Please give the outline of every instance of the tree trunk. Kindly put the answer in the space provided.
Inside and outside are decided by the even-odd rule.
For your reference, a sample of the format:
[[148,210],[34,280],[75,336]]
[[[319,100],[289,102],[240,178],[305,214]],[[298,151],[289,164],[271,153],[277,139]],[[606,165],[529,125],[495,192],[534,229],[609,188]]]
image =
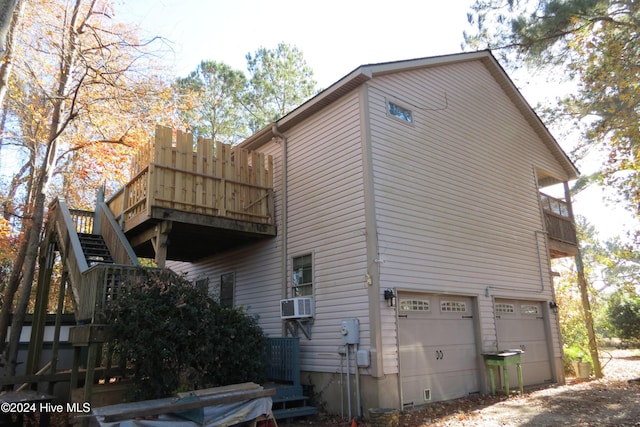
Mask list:
[[582,303],[586,327],[588,335],[588,339],[589,349],[593,364],[595,376],[599,379],[603,377],[602,367],[599,359],[599,355],[595,331],[593,318],[589,296],[588,285],[585,276],[581,253],[579,250],[575,257],[578,280],[578,284],[581,296]]
[[[13,306],[14,297],[20,283],[22,274],[22,265],[23,267],[27,246],[21,243],[20,245],[19,251],[13,265],[13,267],[9,281],[4,293],[3,298],[2,310],[0,313],[0,353],[4,352],[9,323]],[[23,236],[23,241],[29,234],[29,227],[25,227],[25,232]]]
[[11,21],[6,23],[7,26],[6,41],[2,40],[3,45],[2,60],[2,64],[0,67],[0,106],[3,106],[5,96],[7,91],[8,81],[12,71],[13,65],[14,45],[14,41],[21,15],[24,9],[24,1],[16,0],[3,3],[12,3],[15,8],[11,7],[12,15],[6,17],[2,16],[1,20],[8,19]]
[[6,47],[5,46],[5,40],[6,36],[10,29],[12,17],[19,0],[5,0],[0,3],[0,60],[4,59],[3,58]]
[[[60,73],[57,77],[57,87],[52,110],[47,143],[47,150],[42,165],[38,167],[38,173],[33,190],[34,199],[31,228],[23,243],[26,247],[21,290],[19,299],[14,312],[9,343],[6,353],[9,375],[14,375],[20,337],[31,293],[38,253],[40,235],[43,223],[47,189],[55,168],[57,160],[57,141],[61,132],[74,118],[73,103],[64,121],[63,114],[68,94],[68,86],[71,81],[72,72],[77,65],[78,57],[78,30],[77,26],[81,4],[83,0],[76,0],[74,5],[69,24],[68,43],[68,50],[64,52],[60,59],[61,63]],[[96,0],[92,0],[88,15],[92,10]],[[80,27],[85,25],[87,21],[82,21]],[[79,85],[72,92],[77,93]]]
[[[593,363],[594,371],[596,378],[602,378],[603,374],[599,358],[598,349],[591,306],[589,297],[588,284],[584,272],[584,267],[580,248],[579,247],[575,259],[578,281],[578,285],[580,292],[586,328],[588,335],[588,344]],[[574,217],[571,194],[568,182],[563,182],[565,198],[569,211],[570,216],[573,220]]]
[[32,285],[35,274],[38,253],[40,234],[42,228],[44,213],[45,194],[41,192],[37,192],[36,199],[32,219],[31,229],[23,243],[26,249],[23,268],[22,283],[19,299],[14,312],[11,327],[11,333],[8,346],[6,359],[8,363],[8,369],[7,371],[10,376],[15,375],[19,342],[26,312],[30,299]]

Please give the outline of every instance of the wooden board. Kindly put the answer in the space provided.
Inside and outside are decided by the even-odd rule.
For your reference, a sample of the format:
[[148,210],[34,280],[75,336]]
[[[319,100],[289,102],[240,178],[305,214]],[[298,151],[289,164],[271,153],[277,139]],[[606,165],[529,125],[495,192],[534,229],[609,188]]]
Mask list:
[[189,410],[222,404],[237,402],[275,395],[276,389],[260,389],[254,389],[228,392],[211,396],[205,396],[197,400],[187,399],[184,401],[178,398],[167,398],[128,403],[114,405],[98,408],[92,408],[93,416],[98,416],[103,417],[104,422],[113,422],[136,418],[181,412]]

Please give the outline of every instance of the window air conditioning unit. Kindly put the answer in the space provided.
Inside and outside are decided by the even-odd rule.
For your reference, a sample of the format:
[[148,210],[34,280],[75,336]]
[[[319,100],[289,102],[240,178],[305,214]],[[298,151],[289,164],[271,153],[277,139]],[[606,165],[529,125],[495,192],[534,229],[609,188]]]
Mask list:
[[309,318],[313,317],[313,302],[311,297],[297,297],[295,298],[285,299],[280,301],[281,315],[281,319],[294,319]]

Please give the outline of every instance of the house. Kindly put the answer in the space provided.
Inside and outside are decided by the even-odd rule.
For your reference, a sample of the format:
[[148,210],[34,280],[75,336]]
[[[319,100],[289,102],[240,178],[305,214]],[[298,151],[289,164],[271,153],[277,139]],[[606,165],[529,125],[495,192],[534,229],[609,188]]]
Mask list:
[[[280,348],[277,377],[291,382],[278,395],[281,417],[316,412],[305,404],[299,381],[331,412],[362,415],[368,408],[402,408],[489,391],[489,377],[483,355],[506,349],[521,349],[524,385],[563,383],[562,350],[553,289],[552,259],[577,255],[577,241],[567,183],[579,173],[489,51],[361,66],[280,120],[233,147],[159,127],[154,142],[135,159],[131,181],[92,212],[70,209],[61,198],[50,205],[41,258],[36,307],[24,377],[10,381],[28,382],[41,367],[46,323],[46,303],[57,251],[74,299],[76,325],[68,331],[75,358],[71,375],[52,371],[50,378],[69,381],[71,391],[79,386],[79,366],[85,362],[84,401],[91,400],[102,344],[110,340],[103,308],[117,296],[121,285],[140,279],[140,257],[155,258],[157,264],[187,275],[198,287],[205,287],[225,306],[244,306]],[[291,367],[281,349],[300,349],[300,370]],[[552,197],[542,191],[559,185],[565,196]],[[518,384],[514,366],[510,366],[509,386]]]
[[[178,257],[178,233],[162,246],[156,240],[153,247],[168,246],[167,267],[184,274],[229,305],[242,306],[258,320],[268,336],[300,336],[302,378],[333,414],[347,406],[360,414],[366,408],[400,408],[489,391],[482,353],[514,348],[523,350],[524,385],[564,382],[561,347],[550,259],[576,255],[577,245],[567,184],[579,173],[489,51],[476,52],[361,66],[289,114],[245,140],[235,149],[260,152],[272,160],[273,192],[263,197],[271,199],[274,221],[233,245],[231,237],[190,237],[186,244],[206,246],[211,250]],[[553,198],[540,191],[555,184],[564,185],[565,197]]]

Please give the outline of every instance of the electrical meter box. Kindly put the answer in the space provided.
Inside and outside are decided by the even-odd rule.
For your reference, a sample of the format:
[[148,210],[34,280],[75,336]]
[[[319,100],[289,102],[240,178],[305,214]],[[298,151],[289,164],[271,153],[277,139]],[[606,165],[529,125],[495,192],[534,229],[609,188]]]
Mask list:
[[357,366],[362,368],[366,368],[370,366],[370,351],[367,349],[359,349],[356,353],[356,358]]
[[343,340],[343,344],[359,344],[359,319],[355,318],[353,319],[346,319],[341,321],[340,333],[341,333]]

